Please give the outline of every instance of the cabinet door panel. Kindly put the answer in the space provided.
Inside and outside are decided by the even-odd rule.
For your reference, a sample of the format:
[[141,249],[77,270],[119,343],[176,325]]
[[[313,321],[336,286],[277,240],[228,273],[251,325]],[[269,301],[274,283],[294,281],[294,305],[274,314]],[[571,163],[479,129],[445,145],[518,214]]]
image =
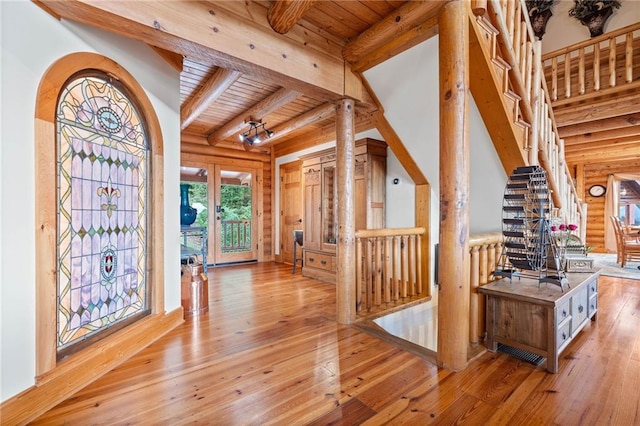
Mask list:
[[318,167],[312,167],[304,169],[304,217],[303,221],[304,227],[304,249],[320,249],[321,230],[319,225],[321,218],[320,213],[321,205],[320,171]]

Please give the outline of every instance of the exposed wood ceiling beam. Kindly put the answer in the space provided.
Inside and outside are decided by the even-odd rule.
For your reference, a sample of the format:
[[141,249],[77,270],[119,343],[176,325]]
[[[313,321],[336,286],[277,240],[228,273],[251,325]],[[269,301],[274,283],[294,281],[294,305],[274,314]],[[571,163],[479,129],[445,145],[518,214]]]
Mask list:
[[572,136],[598,132],[640,125],[640,113],[630,114],[607,119],[559,127],[558,131],[560,138],[566,138]]
[[222,68],[218,68],[208,80],[203,85],[199,91],[195,94],[181,106],[181,129],[183,130],[187,127],[213,103],[241,76],[240,72]]
[[279,139],[296,130],[309,125],[315,122],[323,120],[335,113],[336,106],[332,101],[319,106],[288,121],[272,129],[276,133],[266,142],[270,144]]
[[280,34],[285,34],[291,30],[302,17],[307,10],[313,6],[316,0],[275,0],[269,9],[267,14],[268,22],[273,30]]
[[389,42],[371,51],[352,64],[352,71],[363,72],[423,42],[438,34],[438,17],[434,16],[393,39]]
[[[283,87],[288,87],[318,99],[334,100],[344,96],[344,60],[319,50],[309,48],[299,41],[276,34],[269,27],[265,28],[226,10],[225,2],[218,3],[204,2],[132,2],[80,0],[74,1],[58,1],[44,0],[43,5],[53,13],[67,19],[83,23],[171,51],[203,60],[216,65],[267,79]],[[266,21],[266,8],[262,18]]]
[[300,93],[289,89],[282,88],[268,97],[257,103],[253,106],[235,117],[226,124],[218,129],[212,132],[207,138],[209,144],[213,145],[240,131],[249,119],[259,119],[300,97]]
[[173,52],[151,45],[149,46],[170,65],[177,71],[180,73],[183,71],[183,66],[184,56],[177,53]]
[[[330,123],[320,128],[306,133],[300,136],[295,136],[295,138],[282,140],[273,145],[274,156],[278,157],[296,152],[336,140],[336,127],[335,123]],[[358,133],[364,132],[376,128],[371,120],[371,114],[362,114],[355,117],[355,132]]]
[[343,53],[344,59],[351,63],[355,63],[374,50],[390,42],[395,38],[432,17],[436,16],[440,8],[446,1],[428,1],[422,2],[414,1],[410,1],[406,3],[384,19],[363,32],[353,41],[345,46]]
[[628,160],[631,158],[640,158],[640,143],[636,142],[625,143],[623,144],[618,144],[614,147],[606,147],[606,155],[603,154],[603,147],[585,148],[573,152],[571,151],[565,152],[565,158],[567,163],[603,163],[612,161],[617,162]]

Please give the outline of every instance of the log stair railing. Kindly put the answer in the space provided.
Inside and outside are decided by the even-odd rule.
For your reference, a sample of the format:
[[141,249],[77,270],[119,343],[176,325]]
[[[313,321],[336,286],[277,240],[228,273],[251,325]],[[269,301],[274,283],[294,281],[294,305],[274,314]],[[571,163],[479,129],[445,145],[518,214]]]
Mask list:
[[550,97],[553,106],[561,106],[576,102],[586,101],[597,97],[613,95],[617,93],[640,88],[640,22],[628,26],[576,44],[546,54],[542,57],[545,79],[551,88]]
[[583,223],[586,213],[576,191],[574,183],[564,158],[564,143],[559,137],[543,72],[540,40],[536,40],[529,20],[524,0],[487,0],[486,8],[474,9],[475,16],[471,19],[472,28],[479,34],[478,40],[485,45],[482,50],[491,57],[486,58],[493,66],[494,83],[502,92],[506,100],[502,105],[508,105],[504,112],[514,121],[514,130],[519,149],[528,155],[523,156],[525,164],[539,164],[546,170],[553,201],[557,210],[555,214],[565,220],[574,223]]
[[421,250],[421,240],[426,228],[407,228],[360,230],[356,232],[356,311],[359,319],[377,316],[383,313],[389,313],[423,301],[429,297],[427,286],[423,283],[428,282],[421,274],[422,255]]

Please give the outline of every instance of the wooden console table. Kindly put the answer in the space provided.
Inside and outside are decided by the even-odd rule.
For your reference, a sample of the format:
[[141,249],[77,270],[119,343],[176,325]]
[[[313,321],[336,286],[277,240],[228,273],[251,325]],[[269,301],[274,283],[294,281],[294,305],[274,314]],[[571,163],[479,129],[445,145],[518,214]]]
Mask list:
[[595,320],[597,312],[598,280],[599,271],[591,273],[568,273],[569,287],[561,291],[560,287],[544,283],[539,285],[537,280],[526,278],[501,279],[479,288],[479,292],[487,296],[487,346],[490,351],[495,352],[499,343],[516,348],[545,357],[547,372],[556,373],[558,369],[558,357],[568,344],[587,323],[588,319]]

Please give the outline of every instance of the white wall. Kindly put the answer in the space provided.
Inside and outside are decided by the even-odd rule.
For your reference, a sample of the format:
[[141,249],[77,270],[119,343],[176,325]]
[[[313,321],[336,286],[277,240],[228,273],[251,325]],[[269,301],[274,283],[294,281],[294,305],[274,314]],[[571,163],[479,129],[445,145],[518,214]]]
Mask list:
[[[549,20],[546,27],[546,31],[542,39],[542,49],[544,54],[590,38],[590,34],[588,28],[584,26],[577,20],[568,16],[568,12],[571,8],[573,4],[573,0],[560,0],[553,6],[553,15]],[[640,1],[636,0],[621,0],[621,7],[615,10],[613,14],[607,21],[604,28],[605,33],[621,28],[634,23],[640,22]]]
[[[439,123],[438,36],[427,41],[367,71],[365,75],[384,108],[386,117],[431,184],[432,192],[431,230],[436,239],[439,227]],[[503,193],[507,178],[476,106],[472,100],[469,108],[470,126],[469,132],[470,146],[470,211],[470,234],[501,230],[501,210]],[[387,222],[403,226],[414,226],[413,204],[407,206],[407,198],[414,189],[398,191],[398,200],[394,187],[387,186],[388,204]],[[401,172],[388,168],[388,174],[391,179]],[[400,187],[405,183],[402,177]]]
[[166,227],[164,238],[165,307],[168,312],[180,306],[180,265],[175,259],[179,259],[179,226],[170,226],[179,223],[179,145],[180,137],[179,114],[180,103],[179,74],[162,60],[146,45],[108,33],[70,22],[56,20],[30,1],[0,1],[1,50],[0,101],[1,144],[0,169],[0,213],[0,345],[0,400],[5,400],[33,385],[35,373],[35,266],[33,262],[35,250],[35,200],[37,196],[34,185],[34,116],[37,88],[46,69],[59,58],[70,53],[83,51],[96,52],[113,59],[131,73],[144,88],[152,103],[161,124],[164,141],[164,178],[165,196],[164,205],[151,207],[163,209]]

